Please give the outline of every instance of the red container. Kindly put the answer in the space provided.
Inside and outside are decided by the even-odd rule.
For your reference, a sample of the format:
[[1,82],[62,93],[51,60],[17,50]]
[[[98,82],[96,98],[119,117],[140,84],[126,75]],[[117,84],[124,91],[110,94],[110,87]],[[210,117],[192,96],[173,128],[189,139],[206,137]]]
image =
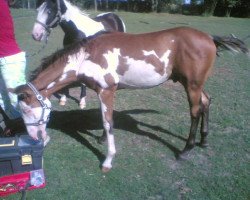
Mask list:
[[45,178],[43,168],[43,154],[44,146],[42,141],[36,141],[26,134],[15,137],[9,138],[0,138],[0,197],[19,192],[41,188],[46,187]]
[[44,176],[43,169],[39,169],[41,170],[35,170],[33,171],[16,174],[0,177],[0,197],[5,196],[26,190],[32,190],[42,188],[44,188],[46,184]]

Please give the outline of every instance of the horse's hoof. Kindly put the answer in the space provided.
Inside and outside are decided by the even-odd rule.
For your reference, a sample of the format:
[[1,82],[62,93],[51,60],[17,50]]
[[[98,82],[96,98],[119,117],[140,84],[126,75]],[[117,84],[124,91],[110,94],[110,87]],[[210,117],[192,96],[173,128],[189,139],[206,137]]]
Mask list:
[[59,105],[64,106],[66,105],[66,101],[61,101],[60,100]]
[[203,148],[207,148],[209,146],[208,142],[202,142],[198,145]]
[[199,145],[200,147],[205,148],[209,146],[209,145],[206,138],[201,138]]
[[184,161],[188,160],[188,153],[186,152],[182,152],[178,154],[177,159],[179,161]]
[[79,106],[82,110],[83,109],[86,107],[86,101],[84,96],[80,101]]
[[180,152],[177,157],[177,160],[182,161],[188,160],[190,152],[192,149],[193,148],[190,149],[186,148]]
[[111,168],[106,167],[102,167],[102,172],[105,173],[109,172],[111,169]]

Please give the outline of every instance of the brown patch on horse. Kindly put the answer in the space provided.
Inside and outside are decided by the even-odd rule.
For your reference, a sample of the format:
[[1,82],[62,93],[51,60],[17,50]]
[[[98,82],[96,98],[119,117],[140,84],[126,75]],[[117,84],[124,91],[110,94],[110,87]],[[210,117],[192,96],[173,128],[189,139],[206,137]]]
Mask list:
[[83,41],[75,43],[71,45],[67,46],[67,47],[57,51],[51,55],[47,57],[42,59],[42,63],[41,64],[38,68],[31,72],[31,74],[29,78],[29,81],[32,81],[37,78],[38,75],[43,71],[49,67],[54,66],[56,69],[56,66],[65,66],[68,60],[68,55],[72,55],[78,53],[80,49],[81,48],[86,45],[86,41],[84,39]]
[[119,63],[116,71],[119,75],[123,76],[124,75],[127,70],[128,72],[129,67],[127,63],[126,64],[126,59],[120,56],[119,57]]
[[113,76],[109,73],[104,76],[105,81],[107,84],[107,85],[111,86],[115,84],[115,80]]
[[165,71],[165,69],[164,62],[162,62],[154,55],[149,55],[148,57],[147,55],[144,61],[149,64],[154,66],[155,67],[155,71],[161,75],[164,75]]

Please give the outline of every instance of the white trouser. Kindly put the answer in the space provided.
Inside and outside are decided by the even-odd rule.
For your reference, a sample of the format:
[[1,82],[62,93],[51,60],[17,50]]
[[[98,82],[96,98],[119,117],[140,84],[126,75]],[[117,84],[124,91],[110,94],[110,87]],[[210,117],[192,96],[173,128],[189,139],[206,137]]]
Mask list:
[[9,118],[14,119],[21,116],[17,108],[17,96],[11,93],[6,89],[11,88],[15,88],[18,86],[26,83],[25,72],[26,67],[26,63],[25,52],[22,52],[11,56],[0,58],[0,104],[1,106],[5,111]]

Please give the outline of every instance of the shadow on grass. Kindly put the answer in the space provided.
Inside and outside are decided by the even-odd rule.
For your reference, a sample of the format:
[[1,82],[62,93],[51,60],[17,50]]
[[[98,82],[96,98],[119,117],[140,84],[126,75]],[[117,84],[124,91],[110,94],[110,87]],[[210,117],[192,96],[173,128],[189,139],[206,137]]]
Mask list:
[[[102,153],[84,138],[79,132],[86,134],[98,140],[100,138],[92,133],[88,130],[103,130],[102,120],[101,117],[101,113],[99,109],[90,109],[88,110],[82,110],[60,111],[53,111],[51,114],[51,119],[48,125],[48,128],[59,130],[72,137],[92,151],[96,155],[100,162],[101,162],[105,159],[105,155]],[[114,111],[114,128],[131,132],[138,135],[145,136],[153,140],[157,141],[161,143],[167,147],[174,153],[176,158],[177,158],[180,152],[181,151],[168,142],[160,137],[150,132],[145,131],[138,128],[138,125],[147,127],[153,129],[151,130],[159,131],[177,138],[181,140],[186,141],[186,139],[180,136],[174,134],[167,130],[166,130],[159,126],[153,126],[136,120],[129,114],[138,114],[155,113],[159,113],[154,110],[145,110],[133,109],[135,110],[118,111]]]

